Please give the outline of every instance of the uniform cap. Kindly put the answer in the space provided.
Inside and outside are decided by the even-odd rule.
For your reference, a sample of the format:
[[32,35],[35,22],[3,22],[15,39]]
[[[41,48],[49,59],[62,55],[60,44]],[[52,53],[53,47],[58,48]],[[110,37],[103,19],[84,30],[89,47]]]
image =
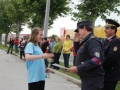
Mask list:
[[84,26],[92,26],[92,25],[91,21],[87,20],[86,21],[82,21],[77,23],[77,29],[73,32],[78,32],[78,29]]
[[120,26],[120,24],[115,21],[111,19],[106,19],[106,23],[105,27],[108,27],[115,26],[116,28]]

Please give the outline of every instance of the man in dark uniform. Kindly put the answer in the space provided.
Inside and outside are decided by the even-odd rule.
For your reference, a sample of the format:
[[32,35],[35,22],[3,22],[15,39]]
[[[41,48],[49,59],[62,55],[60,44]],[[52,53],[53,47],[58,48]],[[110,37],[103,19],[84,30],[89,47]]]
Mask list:
[[[103,53],[104,54],[103,46],[99,39],[98,38],[94,36],[93,32],[92,23],[89,21],[81,21],[83,22],[78,22],[77,24],[78,30],[77,28],[75,32],[79,32],[77,33],[75,33],[74,42],[75,48],[77,52],[76,60],[75,62],[75,66],[68,69],[68,71],[75,73],[77,73],[81,79],[82,83],[82,90],[101,90],[103,89],[104,81],[104,71],[102,67],[102,62],[104,57]],[[79,43],[80,35],[83,40],[79,46]]]
[[103,90],[115,90],[115,88],[117,84],[117,83],[120,79],[120,41],[117,37],[116,34],[117,30],[117,26],[118,28],[120,25],[116,22],[114,20],[108,19],[106,21],[105,29],[105,33],[107,38],[105,42],[104,43],[104,49],[105,57],[103,65],[104,71],[105,69],[104,88]]

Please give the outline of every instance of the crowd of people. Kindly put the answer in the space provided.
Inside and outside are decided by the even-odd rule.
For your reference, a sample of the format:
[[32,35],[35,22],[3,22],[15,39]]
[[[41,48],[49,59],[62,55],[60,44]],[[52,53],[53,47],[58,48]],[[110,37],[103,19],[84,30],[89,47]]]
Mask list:
[[25,60],[25,56],[24,51],[25,47],[27,44],[27,42],[28,38],[26,37],[20,39],[22,40],[17,39],[19,38],[17,36],[14,40],[14,38],[10,38],[10,40],[8,40],[9,47],[7,51],[7,53],[8,55],[10,51],[11,55],[13,51],[13,47],[15,49],[15,53],[18,54],[20,54],[20,59],[22,59],[24,57]]
[[[20,45],[21,54],[19,55],[25,55],[27,71],[28,71],[28,86],[29,90],[44,90],[45,84],[45,71],[49,72],[48,65],[48,58],[51,58],[52,62],[50,67],[54,69],[59,70],[59,67],[58,67],[51,65],[55,63],[59,64],[59,59],[61,54],[63,54],[64,62],[64,66],[69,69],[65,69],[65,70],[73,73],[77,73],[81,80],[82,81],[81,90],[115,90],[117,84],[120,79],[120,39],[118,39],[116,35],[117,29],[120,25],[120,24],[113,20],[109,19],[106,20],[105,31],[106,37],[107,37],[105,41],[101,42],[99,38],[98,38],[94,35],[92,26],[93,26],[91,21],[82,21],[77,23],[77,28],[75,31],[74,39],[73,43],[70,39],[70,35],[66,35],[66,41],[62,42],[60,37],[52,37],[48,39],[47,37],[43,37],[43,33],[42,29],[38,27],[34,27],[32,30],[30,38],[28,39],[26,44],[24,43],[22,39],[19,43],[18,38],[14,39],[16,40],[10,39],[9,44],[9,48],[7,53],[9,53],[10,48],[11,48],[11,52],[12,54],[12,49],[15,44],[16,53],[18,53],[17,47],[18,49],[18,45]],[[73,51],[74,56],[73,67],[69,67],[69,59],[71,51]]]

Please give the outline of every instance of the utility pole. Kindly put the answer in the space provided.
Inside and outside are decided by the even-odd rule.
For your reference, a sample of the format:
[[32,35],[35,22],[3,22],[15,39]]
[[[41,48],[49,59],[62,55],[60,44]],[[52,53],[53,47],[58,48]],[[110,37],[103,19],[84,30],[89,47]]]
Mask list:
[[47,37],[48,27],[49,17],[50,5],[50,0],[47,0],[46,3],[46,10],[45,15],[44,28],[44,37]]

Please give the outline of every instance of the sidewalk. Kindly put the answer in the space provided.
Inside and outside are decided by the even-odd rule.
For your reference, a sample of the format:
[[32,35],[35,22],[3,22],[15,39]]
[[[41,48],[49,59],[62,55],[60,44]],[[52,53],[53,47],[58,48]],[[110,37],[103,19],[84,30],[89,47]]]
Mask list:
[[[13,56],[15,55],[7,54],[6,55],[6,51],[0,49],[0,59],[1,57],[0,62],[1,60],[0,65],[0,90],[9,90],[7,89],[12,90],[28,90],[27,87],[27,73],[25,65],[25,61],[24,60],[20,60],[19,57]],[[55,72],[55,74],[50,74],[50,78],[46,78],[46,83],[45,90],[80,90],[80,87],[77,85],[67,80],[67,79],[60,76]]]

